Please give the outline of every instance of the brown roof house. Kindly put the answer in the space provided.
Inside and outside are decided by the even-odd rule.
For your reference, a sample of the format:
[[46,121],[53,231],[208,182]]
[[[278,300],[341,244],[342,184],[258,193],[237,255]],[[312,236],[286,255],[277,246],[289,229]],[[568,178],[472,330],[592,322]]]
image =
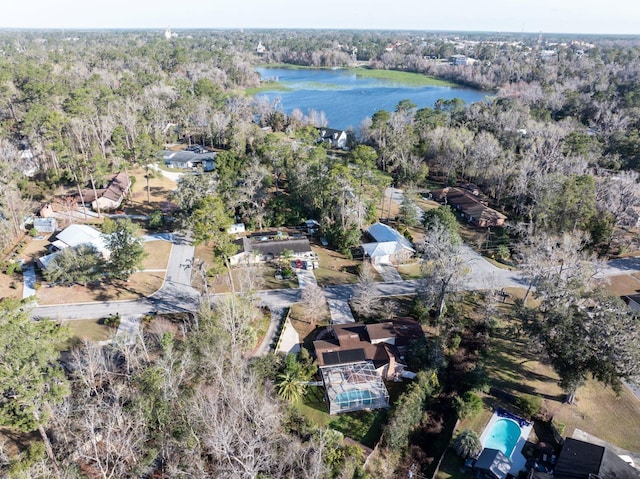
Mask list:
[[503,226],[507,218],[505,215],[491,208],[476,194],[472,191],[466,189],[455,187],[447,187],[447,188],[431,191],[431,196],[433,200],[438,201],[444,204],[448,204],[455,209],[461,212],[462,216],[475,225],[479,227],[484,227]]
[[262,236],[246,237],[240,238],[233,242],[238,246],[238,252],[230,258],[231,265],[264,263],[282,257],[286,251],[291,251],[293,259],[315,259],[315,254],[311,248],[309,241],[306,237],[291,237],[286,234],[277,234],[274,236],[266,235]]
[[82,199],[85,204],[89,204],[93,210],[110,210],[118,208],[130,190],[131,184],[131,180],[125,172],[120,172],[113,177],[106,188],[96,189],[87,189],[82,191]]
[[323,381],[330,414],[366,409],[384,408],[389,406],[389,397],[383,380],[398,380],[402,377],[411,378],[415,377],[415,373],[406,371],[403,354],[410,341],[424,335],[419,323],[411,319],[397,319],[389,322],[371,324],[353,323],[333,325],[327,338],[314,341],[314,348]]

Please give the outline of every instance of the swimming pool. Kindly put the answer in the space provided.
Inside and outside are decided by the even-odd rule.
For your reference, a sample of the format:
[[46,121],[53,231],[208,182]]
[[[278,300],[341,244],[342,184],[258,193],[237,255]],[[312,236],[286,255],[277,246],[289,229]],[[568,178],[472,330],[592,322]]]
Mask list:
[[344,392],[343,392],[336,395],[335,402],[344,405],[341,407],[351,407],[353,403],[357,401],[364,405],[372,405],[375,399],[376,399],[372,392],[368,390],[363,390],[356,389]]
[[521,433],[520,427],[514,420],[503,418],[499,418],[493,425],[484,439],[483,446],[485,448],[496,449],[501,451],[506,457],[510,458],[516,445],[520,439]]

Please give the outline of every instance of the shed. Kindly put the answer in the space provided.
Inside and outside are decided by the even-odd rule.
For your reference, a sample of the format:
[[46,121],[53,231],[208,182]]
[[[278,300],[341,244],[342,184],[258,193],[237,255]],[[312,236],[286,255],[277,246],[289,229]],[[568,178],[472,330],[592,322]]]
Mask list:
[[55,232],[58,228],[58,224],[56,218],[52,217],[48,217],[46,218],[35,218],[33,225],[34,229],[39,233],[51,233]]

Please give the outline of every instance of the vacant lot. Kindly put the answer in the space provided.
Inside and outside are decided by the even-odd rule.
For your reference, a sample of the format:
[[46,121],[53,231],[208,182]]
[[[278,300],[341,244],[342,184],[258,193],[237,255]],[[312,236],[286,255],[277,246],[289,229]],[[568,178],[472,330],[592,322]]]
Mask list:
[[101,341],[110,339],[116,332],[115,328],[104,325],[101,320],[91,319],[85,320],[63,321],[61,323],[70,330],[73,338],[77,338],[81,340],[92,341]]

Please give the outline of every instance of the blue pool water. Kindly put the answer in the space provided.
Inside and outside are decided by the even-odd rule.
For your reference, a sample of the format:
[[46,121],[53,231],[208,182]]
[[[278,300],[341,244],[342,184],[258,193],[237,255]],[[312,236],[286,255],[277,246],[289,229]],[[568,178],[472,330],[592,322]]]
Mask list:
[[498,419],[493,425],[484,441],[483,447],[487,448],[500,450],[506,457],[510,458],[521,434],[521,429],[514,421],[507,419]]
[[365,405],[372,405],[375,398],[369,390],[351,390],[349,391],[343,392],[336,395],[335,402],[336,404],[342,403],[346,408],[354,404],[347,405],[343,403],[349,402],[360,401]]

